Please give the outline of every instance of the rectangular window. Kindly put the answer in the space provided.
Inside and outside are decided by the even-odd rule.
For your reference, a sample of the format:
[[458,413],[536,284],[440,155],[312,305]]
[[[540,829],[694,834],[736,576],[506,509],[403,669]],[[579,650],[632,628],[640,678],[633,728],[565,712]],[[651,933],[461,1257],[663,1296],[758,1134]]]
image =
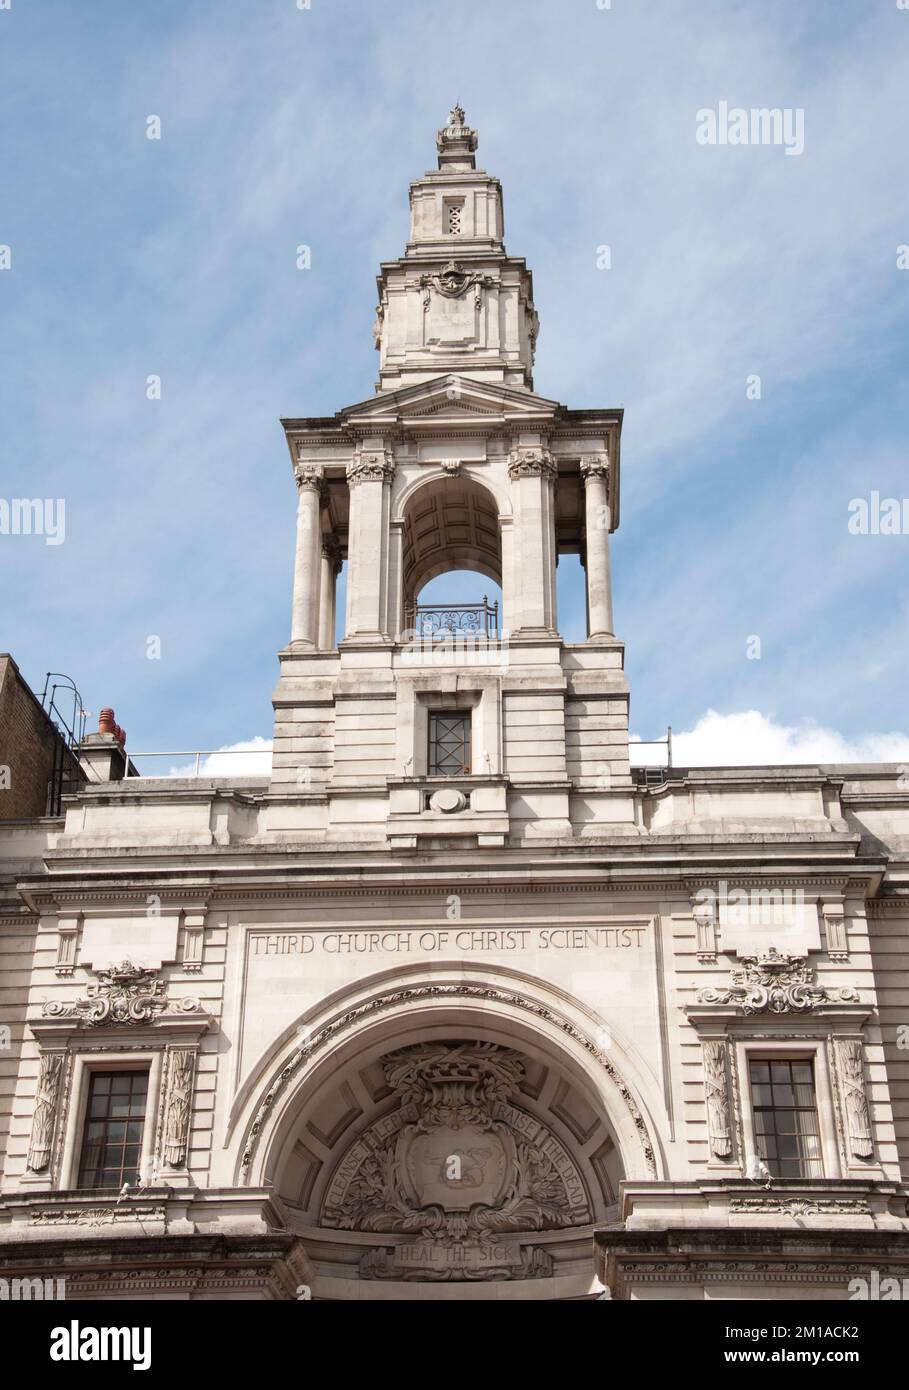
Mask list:
[[765,1161],[772,1176],[782,1178],[810,1178],[823,1176],[813,1066],[810,1060],[750,1060],[751,1095],[757,1152]]
[[470,714],[437,712],[429,714],[429,744],[428,771],[430,776],[456,776],[469,774],[471,769],[470,738]]
[[463,204],[459,202],[457,203],[451,202],[447,204],[447,235],[460,235],[462,230],[462,214]]
[[90,1072],[89,1086],[78,1182],[79,1188],[120,1189],[125,1182],[133,1183],[137,1181],[145,1117],[149,1075],[147,1070],[136,1071]]

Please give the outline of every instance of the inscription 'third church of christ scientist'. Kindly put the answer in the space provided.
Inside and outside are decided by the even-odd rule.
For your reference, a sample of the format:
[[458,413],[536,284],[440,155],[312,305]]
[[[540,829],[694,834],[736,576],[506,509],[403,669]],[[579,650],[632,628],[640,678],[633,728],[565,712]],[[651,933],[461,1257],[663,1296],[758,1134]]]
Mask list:
[[252,937],[252,955],[277,955],[308,954],[319,951],[330,954],[431,952],[449,950],[460,952],[493,952],[532,950],[575,950],[640,948],[647,928],[641,926],[513,928],[463,928],[450,930],[400,931],[353,931],[318,933],[256,934]]

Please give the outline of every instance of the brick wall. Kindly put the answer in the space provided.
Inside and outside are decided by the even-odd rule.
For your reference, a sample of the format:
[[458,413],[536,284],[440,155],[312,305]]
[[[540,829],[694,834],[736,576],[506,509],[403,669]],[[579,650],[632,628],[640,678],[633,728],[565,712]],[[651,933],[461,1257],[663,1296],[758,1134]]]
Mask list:
[[10,654],[0,653],[0,820],[21,819],[46,815],[48,784],[52,774],[56,737],[53,725],[23,678]]

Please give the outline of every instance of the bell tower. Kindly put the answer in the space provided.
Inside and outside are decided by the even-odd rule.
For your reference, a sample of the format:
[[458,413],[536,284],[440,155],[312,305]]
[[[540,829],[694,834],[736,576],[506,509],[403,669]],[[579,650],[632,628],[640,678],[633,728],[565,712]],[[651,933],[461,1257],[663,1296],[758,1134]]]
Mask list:
[[[502,190],[498,180],[476,167],[477,136],[458,105],[437,135],[438,167],[411,183],[411,234],[402,257],[381,265],[374,337],[381,361],[375,395],[329,416],[283,419],[298,495],[291,637],[280,657],[268,830],[293,840],[358,843],[387,849],[492,848],[534,840],[564,843],[632,819],[623,646],[613,631],[609,537],[619,524],[620,409],[571,410],[534,392],[532,370],[538,326],[530,270],[504,246]],[[559,630],[555,575],[560,556],[579,554],[586,573],[588,632],[583,642],[566,642]],[[420,597],[427,582],[454,570],[478,574],[477,601],[427,604]],[[346,562],[346,611],[341,625],[335,611],[337,578]],[[484,578],[501,587],[501,607],[483,600]]]
[[374,335],[380,355],[380,390],[387,391],[452,370],[475,379],[532,389],[533,358],[538,322],[533,303],[532,277],[523,260],[505,254],[502,192],[499,180],[476,168],[477,133],[466,125],[463,108],[454,106],[447,125],[437,133],[438,167],[410,185],[410,237],[403,258],[383,264],[377,281],[379,298]]

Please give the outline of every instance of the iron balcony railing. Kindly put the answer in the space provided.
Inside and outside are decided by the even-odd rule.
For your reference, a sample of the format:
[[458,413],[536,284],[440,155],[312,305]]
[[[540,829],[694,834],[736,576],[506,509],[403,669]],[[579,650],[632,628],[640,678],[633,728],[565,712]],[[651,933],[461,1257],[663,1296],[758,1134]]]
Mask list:
[[458,639],[476,639],[495,640],[498,635],[498,602],[490,604],[485,595],[481,602],[464,604],[421,604],[406,606],[404,611],[405,627],[414,633],[417,640],[447,641]]

